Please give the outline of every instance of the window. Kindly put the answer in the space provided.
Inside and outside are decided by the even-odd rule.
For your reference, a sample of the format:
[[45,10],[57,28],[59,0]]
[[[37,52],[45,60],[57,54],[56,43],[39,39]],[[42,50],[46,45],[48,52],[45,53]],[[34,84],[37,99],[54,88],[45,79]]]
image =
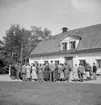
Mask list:
[[55,60],[55,64],[59,64],[59,60]]
[[76,42],[75,41],[71,41],[70,44],[70,49],[75,49],[76,48],[75,44]]
[[63,42],[65,43],[62,43],[63,47],[63,50],[67,50],[67,42]]
[[86,65],[86,61],[84,60],[80,60],[80,63],[83,64],[84,67]]
[[48,61],[44,61],[45,64],[49,62]]
[[101,68],[101,60],[97,60],[97,67],[100,68]]
[[38,64],[38,61],[34,61],[35,64]]

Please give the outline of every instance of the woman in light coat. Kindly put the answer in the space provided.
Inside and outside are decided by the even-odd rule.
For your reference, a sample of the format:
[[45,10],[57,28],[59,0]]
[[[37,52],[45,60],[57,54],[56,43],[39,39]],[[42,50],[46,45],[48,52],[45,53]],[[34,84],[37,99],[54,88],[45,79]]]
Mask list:
[[37,72],[35,64],[33,64],[31,68],[32,69],[32,73],[31,74],[32,80],[37,81],[38,77],[37,78],[37,73],[35,72]]
[[76,63],[75,66],[73,68],[73,80],[75,81],[79,80],[78,73],[78,68]]

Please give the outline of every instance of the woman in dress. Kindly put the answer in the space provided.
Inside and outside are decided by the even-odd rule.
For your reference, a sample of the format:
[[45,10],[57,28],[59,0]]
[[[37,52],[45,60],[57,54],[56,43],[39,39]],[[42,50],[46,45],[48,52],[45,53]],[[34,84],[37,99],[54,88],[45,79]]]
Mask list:
[[98,78],[96,78],[97,66],[96,67],[95,63],[93,63],[93,78],[92,79],[96,80]]
[[78,79],[78,68],[76,63],[73,69],[73,79],[74,81],[78,81],[79,77]]
[[12,64],[11,67],[11,77],[12,79],[16,79],[16,71],[17,71],[14,64]]
[[90,80],[90,78],[91,66],[88,64],[86,64],[85,71],[86,80]]
[[59,69],[58,64],[54,64],[56,65],[56,67],[53,74],[54,74],[54,80],[55,82],[58,81],[59,77],[59,72],[58,74]]
[[26,65],[24,63],[22,66],[22,80],[25,81],[26,81]]
[[31,77],[31,67],[28,63],[25,68],[26,68],[26,80],[29,81],[30,81]]
[[59,67],[59,80],[62,81],[64,80],[64,68],[62,64],[60,64]]
[[66,63],[65,62],[64,69],[64,75],[65,81],[68,81],[70,77],[70,72],[71,70],[68,64]]
[[37,78],[37,73],[35,72],[37,72],[35,64],[33,64],[31,68],[32,69],[32,73],[31,74],[32,80],[37,81],[38,77]]
[[41,63],[39,66],[39,82],[43,82],[43,67]]
[[50,73],[49,64],[47,62],[44,69],[44,79],[45,81],[49,81],[50,79]]

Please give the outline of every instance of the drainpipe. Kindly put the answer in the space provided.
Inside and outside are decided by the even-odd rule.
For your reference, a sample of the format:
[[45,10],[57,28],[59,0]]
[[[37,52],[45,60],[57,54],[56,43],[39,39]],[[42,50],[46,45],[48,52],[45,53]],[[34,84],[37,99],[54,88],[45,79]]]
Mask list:
[[78,51],[76,51],[76,65],[78,61],[78,59],[77,61]]

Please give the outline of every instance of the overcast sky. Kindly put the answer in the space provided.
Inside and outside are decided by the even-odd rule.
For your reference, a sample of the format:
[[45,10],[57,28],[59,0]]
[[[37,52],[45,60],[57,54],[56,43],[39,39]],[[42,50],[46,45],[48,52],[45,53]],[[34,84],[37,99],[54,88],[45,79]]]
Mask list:
[[47,28],[52,31],[53,36],[54,35],[61,32],[61,28],[65,26],[66,27],[68,27],[68,29],[73,29],[77,28],[91,25],[96,24],[100,24],[101,22],[101,0],[0,0],[0,38],[5,35],[5,31],[10,28],[11,24],[20,24],[21,27],[24,27],[28,29],[33,25],[44,28]]

